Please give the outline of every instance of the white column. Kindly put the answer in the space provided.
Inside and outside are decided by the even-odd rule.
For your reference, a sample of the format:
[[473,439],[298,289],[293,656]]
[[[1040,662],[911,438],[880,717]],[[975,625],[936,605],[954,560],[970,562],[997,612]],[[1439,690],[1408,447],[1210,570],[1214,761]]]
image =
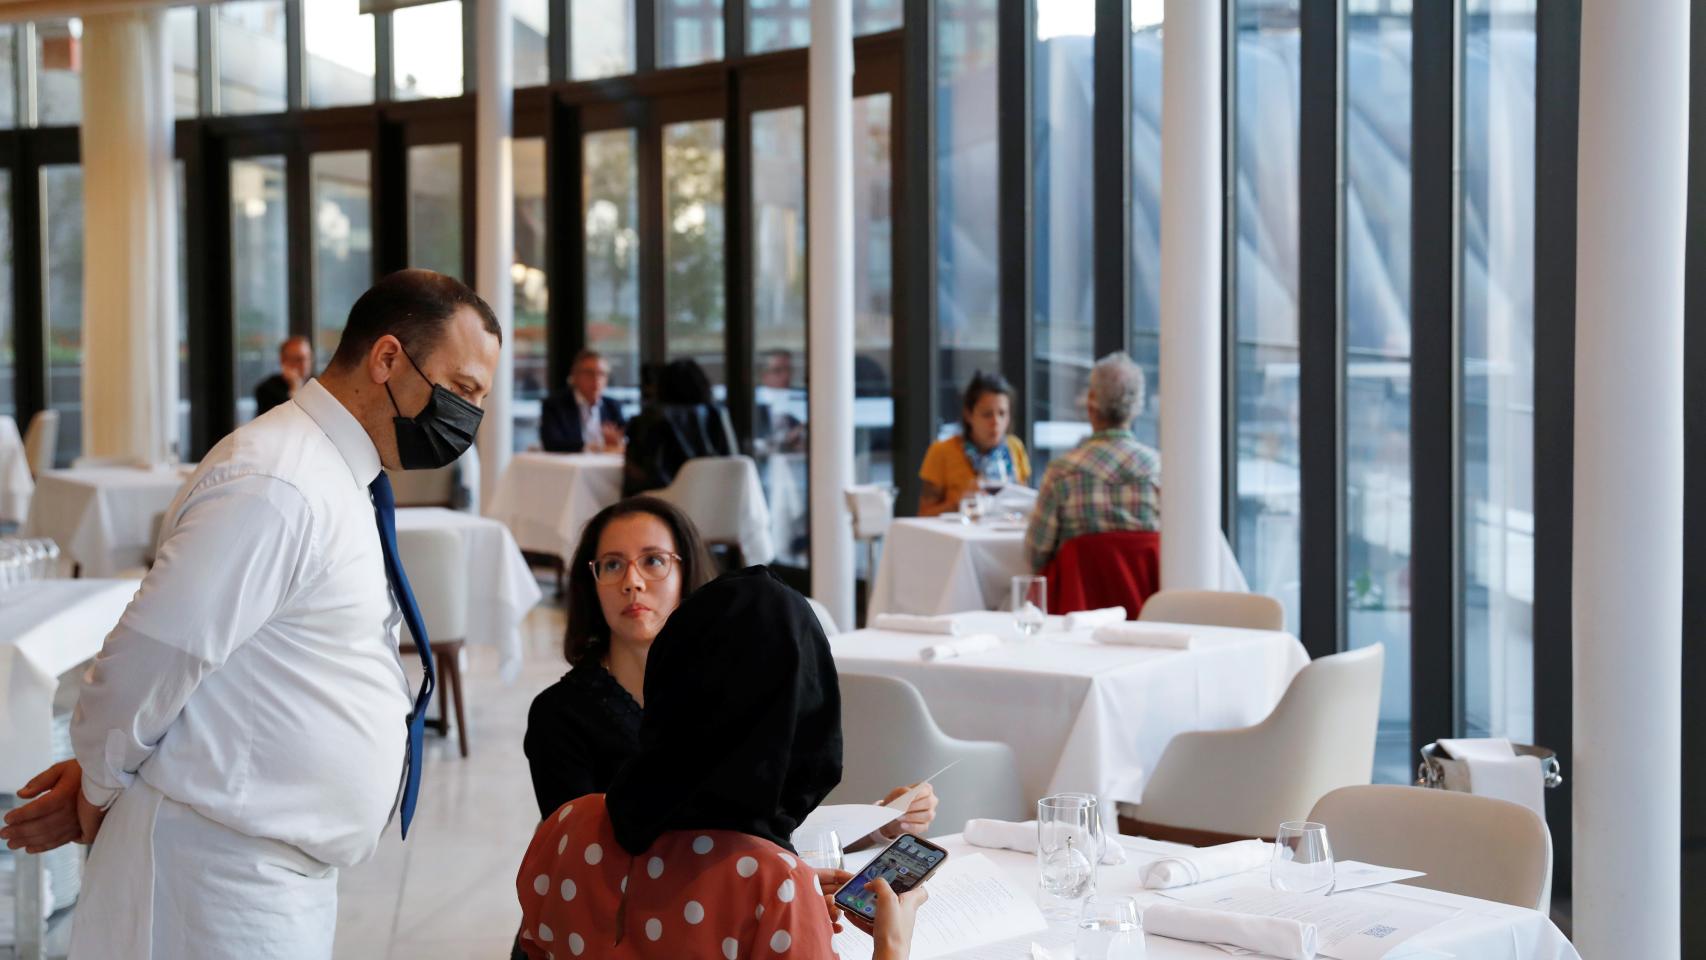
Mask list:
[[81,151],[84,182],[84,291],[82,397],[83,455],[164,463],[177,454],[178,354],[176,175],[173,167],[171,78],[163,8],[93,15],[83,18],[83,45]]
[[1683,319],[1689,103],[1689,4],[1683,0],[1658,0],[1632,5],[1614,0],[1586,0],[1582,10],[1577,203],[1577,302],[1573,557],[1573,772],[1574,810],[1573,935],[1582,957],[1677,958],[1680,954],[1681,650],[1683,463]]
[[813,0],[808,88],[809,250],[809,424],[812,593],[844,628],[854,624],[854,545],[843,493],[853,480],[854,337],[853,332],[852,99],[853,56],[850,0]]
[[513,381],[515,332],[512,282],[514,191],[512,157],[513,76],[513,28],[509,0],[480,0],[477,5],[476,158],[476,289],[492,308],[503,327],[503,349],[477,440],[481,467],[482,510],[498,487],[498,482],[511,457],[513,442]]
[[1196,0],[1166,0],[1163,39],[1160,343],[1160,431],[1163,456],[1161,583],[1167,589],[1217,589],[1221,582],[1221,413],[1222,187],[1221,4]]

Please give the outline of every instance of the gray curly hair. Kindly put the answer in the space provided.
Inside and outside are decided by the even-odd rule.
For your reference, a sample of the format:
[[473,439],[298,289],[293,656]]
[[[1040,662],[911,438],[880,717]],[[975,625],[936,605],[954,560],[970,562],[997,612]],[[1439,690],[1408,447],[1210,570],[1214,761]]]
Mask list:
[[1144,372],[1125,352],[1116,352],[1097,361],[1090,373],[1088,398],[1090,407],[1098,419],[1108,424],[1121,427],[1128,426],[1143,411],[1146,382]]

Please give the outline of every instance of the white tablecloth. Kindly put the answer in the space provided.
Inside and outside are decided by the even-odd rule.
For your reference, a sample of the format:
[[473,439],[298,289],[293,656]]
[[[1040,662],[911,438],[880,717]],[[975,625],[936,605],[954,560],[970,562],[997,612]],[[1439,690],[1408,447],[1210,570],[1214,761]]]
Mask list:
[[52,537],[64,555],[82,566],[82,576],[105,577],[130,567],[140,566],[154,545],[155,517],[164,513],[194,467],[182,466],[169,468],[93,467],[48,471],[39,478],[25,530],[25,535]]
[[[927,663],[919,657],[920,649],[948,638],[934,635],[865,630],[838,636],[831,644],[841,672],[895,676],[918,687],[937,722],[951,737],[1004,742],[1014,747],[1027,803],[1058,791],[1088,791],[1120,801],[1140,802],[1143,783],[1167,744],[1179,732],[1248,726],[1266,717],[1309,656],[1289,633],[1200,626],[1180,626],[1197,639],[1189,651],[1095,644],[1087,631],[1065,633],[1062,618],[1051,618],[1048,627],[1033,640],[1011,643],[987,652]],[[1011,615],[996,613],[965,614],[969,631],[1016,634]]]
[[[1373,894],[1459,910],[1460,914],[1404,943],[1403,952],[1430,951],[1469,960],[1579,960],[1579,954],[1550,920],[1537,911],[1409,886],[1393,884],[1372,889]],[[1097,879],[1098,892],[1136,897],[1140,910],[1164,898],[1142,888],[1138,870],[1156,856],[1178,849],[1174,845],[1136,838],[1121,838],[1129,854],[1124,865],[1099,867]],[[978,853],[989,858],[1027,889],[1036,889],[1038,870],[1034,855],[971,846],[958,836],[930,838],[948,850],[951,858]],[[1020,944],[987,946],[952,954],[955,959],[1030,958],[1029,945],[1033,941],[1055,949],[1058,956],[1072,940],[1074,930],[1057,926]],[[1213,946],[1150,936],[1146,938],[1148,960],[1225,960],[1227,953]],[[1265,869],[1248,874],[1253,885],[1267,885]]]
[[521,622],[543,595],[508,528],[492,519],[436,507],[398,509],[397,530],[447,529],[461,534],[466,551],[468,596],[468,644],[494,644],[499,650],[501,675],[506,683],[515,680],[522,663]]
[[621,454],[560,454],[525,451],[514,456],[502,476],[487,514],[508,527],[523,550],[571,558],[586,522],[601,509],[620,500],[623,460]]
[[27,516],[34,486],[20,435],[12,416],[0,415],[0,522],[22,523]]
[[0,594],[0,709],[0,793],[12,793],[52,762],[52,713],[58,677],[96,654],[141,584],[136,580],[34,580]]
[[[955,519],[927,518],[896,518],[887,533],[868,609],[869,618],[881,613],[934,614],[1005,608],[1009,603],[1012,576],[1032,573],[1024,545],[1024,521],[967,525]],[[1241,592],[1249,589],[1232,551],[1222,538],[1222,589]]]

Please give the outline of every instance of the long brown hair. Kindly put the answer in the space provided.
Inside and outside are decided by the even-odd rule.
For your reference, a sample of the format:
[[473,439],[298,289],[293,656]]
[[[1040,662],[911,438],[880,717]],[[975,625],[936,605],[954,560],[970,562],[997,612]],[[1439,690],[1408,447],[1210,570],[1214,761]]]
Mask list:
[[681,558],[682,600],[715,577],[715,566],[694,523],[674,505],[652,496],[633,496],[603,509],[588,522],[569,565],[565,657],[576,666],[602,657],[610,642],[610,627],[604,615],[591,565],[595,558],[603,531],[614,519],[637,514],[648,514],[656,518],[668,528],[675,543],[675,553]]

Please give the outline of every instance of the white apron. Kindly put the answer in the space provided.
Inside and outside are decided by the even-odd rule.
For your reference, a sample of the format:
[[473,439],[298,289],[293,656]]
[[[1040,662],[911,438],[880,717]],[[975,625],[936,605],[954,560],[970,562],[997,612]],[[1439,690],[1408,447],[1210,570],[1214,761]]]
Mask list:
[[70,960],[220,960],[237,956],[257,960],[330,960],[336,924],[337,871],[285,843],[242,835],[166,797],[139,779],[120,795],[108,812],[91,851],[74,916]]

